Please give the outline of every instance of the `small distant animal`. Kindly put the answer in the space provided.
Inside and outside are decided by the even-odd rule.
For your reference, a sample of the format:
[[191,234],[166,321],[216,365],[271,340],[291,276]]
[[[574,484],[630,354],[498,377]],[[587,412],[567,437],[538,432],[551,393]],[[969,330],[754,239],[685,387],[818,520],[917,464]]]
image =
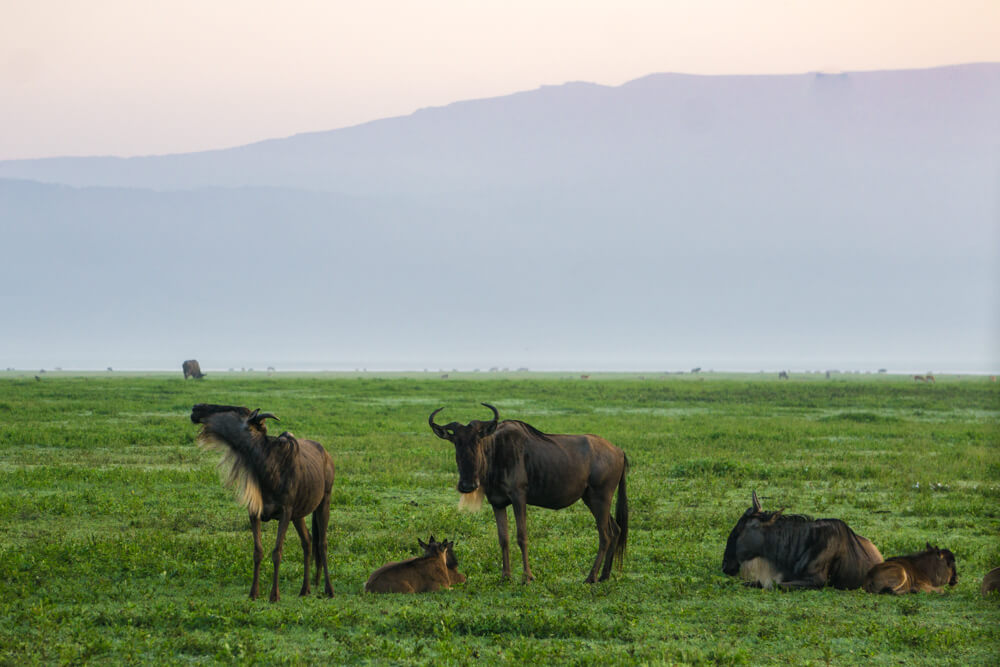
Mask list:
[[[261,523],[274,519],[279,520],[276,541],[271,558],[274,567],[270,602],[279,600],[279,569],[285,537],[289,524],[294,525],[303,547],[304,573],[300,596],[311,593],[309,578],[310,556],[314,558],[316,567],[315,582],[318,586],[321,566],[325,580],[325,595],[333,596],[327,562],[327,533],[329,521],[331,493],[335,471],[331,457],[318,442],[297,438],[287,430],[277,437],[267,435],[265,419],[279,419],[272,414],[237,406],[197,404],[192,407],[191,421],[202,426],[197,440],[201,445],[222,451],[220,470],[226,473],[226,485],[234,487],[241,502],[248,509],[254,545],[253,553],[254,567],[250,598],[255,600],[259,594],[259,578],[263,549],[261,538]],[[312,513],[312,536],[308,531],[304,518]]]
[[690,370],[691,373],[694,374],[701,372],[702,368],[700,367],[696,367]]
[[722,571],[731,577],[742,573],[746,584],[768,588],[777,585],[787,588],[820,588],[828,584],[840,589],[860,588],[872,566],[883,561],[882,555],[869,540],[856,534],[846,523],[838,519],[815,519],[801,515],[783,515],[783,510],[765,513],[754,490],[751,507],[746,510],[730,533],[723,556]]
[[982,582],[981,589],[981,594],[985,596],[995,592],[1000,591],[1000,566],[989,571],[985,576]]
[[191,377],[198,379],[205,377],[200,368],[199,362],[193,359],[191,360],[187,360],[182,363],[182,368],[184,375],[184,379]]
[[[374,593],[411,593],[430,592],[450,588],[452,584],[464,582],[466,577],[457,572],[457,563],[453,550],[454,542],[439,542],[431,535],[427,544],[418,539],[418,543],[425,553],[421,556],[398,562],[391,562],[376,570],[365,583],[364,591]],[[449,567],[449,559],[454,563],[454,567]]]
[[588,375],[581,375],[580,378],[582,380],[588,380],[590,377],[589,373]]
[[779,372],[779,376],[778,374],[779,379],[789,379],[789,376],[787,372],[783,370]]
[[[589,583],[608,579],[614,560],[621,568],[628,536],[628,503],[626,491],[627,458],[621,449],[604,439],[594,435],[546,434],[523,422],[515,420],[500,421],[496,407],[482,403],[494,413],[491,421],[474,420],[465,425],[453,421],[443,426],[435,423],[434,418],[443,408],[435,409],[427,420],[434,434],[453,443],[459,475],[457,489],[462,495],[461,504],[477,508],[485,497],[493,508],[501,550],[503,579],[510,579],[510,563],[507,507],[512,505],[517,531],[517,542],[521,552],[524,583],[533,580],[528,560],[526,517],[527,504],[556,510],[567,507],[582,499],[595,518],[599,541],[596,558],[585,581]],[[610,510],[617,487],[617,499],[613,518]]]
[[449,378],[449,374],[445,373],[446,374],[441,374],[440,378],[443,379],[447,379]]
[[955,558],[951,551],[933,546],[928,542],[924,551],[904,556],[892,557],[872,567],[865,579],[864,588],[867,592],[901,594],[923,592],[943,592],[944,585],[953,586],[957,585],[957,572]]

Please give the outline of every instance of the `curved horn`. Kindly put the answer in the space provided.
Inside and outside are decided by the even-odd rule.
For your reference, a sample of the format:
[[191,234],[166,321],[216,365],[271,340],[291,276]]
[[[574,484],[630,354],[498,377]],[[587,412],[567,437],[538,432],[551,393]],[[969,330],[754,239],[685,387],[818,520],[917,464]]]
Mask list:
[[259,412],[259,407],[258,409],[254,409],[249,415],[247,418],[247,421],[252,421],[256,420]]
[[480,404],[492,410],[494,417],[492,421],[494,425],[498,423],[499,415],[497,409],[493,406],[489,404],[485,403]]
[[761,504],[758,498],[755,490],[753,490],[752,495],[752,501],[753,509],[757,512],[761,512],[762,508]]
[[276,421],[281,421],[277,416],[271,413],[265,413],[257,415],[256,420],[262,421],[268,418],[273,419]]
[[443,405],[442,407],[435,410],[430,414],[428,421],[429,425],[434,433],[439,437],[443,439],[447,439],[446,434],[443,428],[434,422],[434,418],[437,413],[444,409]]

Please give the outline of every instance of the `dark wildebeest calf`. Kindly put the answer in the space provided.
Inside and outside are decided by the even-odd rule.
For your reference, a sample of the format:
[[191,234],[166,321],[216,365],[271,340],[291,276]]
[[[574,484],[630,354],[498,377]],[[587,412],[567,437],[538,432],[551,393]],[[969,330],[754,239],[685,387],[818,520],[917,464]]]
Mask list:
[[[329,520],[331,491],[335,470],[331,458],[320,444],[311,440],[297,439],[287,431],[276,437],[266,435],[265,418],[278,419],[273,414],[251,411],[244,407],[198,404],[192,408],[191,421],[202,424],[198,442],[223,451],[222,469],[227,471],[226,485],[235,487],[242,504],[247,505],[254,542],[254,569],[250,597],[254,600],[259,594],[259,578],[263,549],[261,538],[261,523],[274,519],[279,521],[275,547],[272,553],[273,575],[270,601],[279,600],[279,569],[285,536],[290,522],[296,527],[304,552],[304,578],[300,595],[310,594],[309,573],[310,552],[315,558],[317,586],[321,566],[325,580],[325,595],[333,596],[327,562],[327,532]],[[307,529],[304,518],[312,513],[312,538]]]
[[995,592],[1000,591],[1000,567],[990,570],[984,577],[981,586],[981,594],[985,596]]
[[[442,426],[435,423],[434,416],[444,408],[436,409],[429,417],[429,425],[436,436],[454,443],[459,476],[457,488],[463,495],[463,503],[477,507],[485,496],[493,508],[502,554],[502,573],[504,578],[510,578],[509,540],[507,506],[512,504],[522,559],[524,583],[533,579],[528,560],[526,520],[526,505],[556,509],[565,508],[582,498],[595,518],[599,541],[597,556],[585,582],[594,583],[603,562],[600,581],[609,577],[613,559],[621,566],[628,534],[628,505],[626,491],[627,460],[623,451],[603,438],[592,435],[547,435],[522,421],[508,420],[500,422],[496,407],[483,403],[495,415],[490,422],[474,420],[465,425],[455,422]],[[618,492],[614,519],[610,513],[616,487]]]
[[431,535],[427,544],[418,539],[418,543],[425,552],[422,556],[398,562],[391,562],[377,569],[369,578],[365,584],[364,591],[375,593],[412,593],[436,591],[465,581],[465,577],[457,572],[457,563],[453,550],[454,542],[437,542]]
[[901,594],[921,592],[943,592],[944,585],[953,586],[957,585],[957,571],[954,555],[947,549],[940,549],[927,543],[925,551],[904,556],[892,557],[875,566],[868,572],[864,584],[865,590],[872,593],[886,593]]
[[840,519],[813,519],[803,516],[783,516],[782,511],[764,512],[754,491],[751,504],[730,533],[723,558],[722,571],[728,575],[742,574],[748,584],[769,588],[775,584],[785,587],[819,588],[828,584],[841,589],[861,588],[869,569],[884,560],[877,548],[867,539],[857,535]]
[[201,371],[198,360],[187,360],[182,363],[182,367],[184,378],[193,377],[196,379],[200,379],[206,376]]

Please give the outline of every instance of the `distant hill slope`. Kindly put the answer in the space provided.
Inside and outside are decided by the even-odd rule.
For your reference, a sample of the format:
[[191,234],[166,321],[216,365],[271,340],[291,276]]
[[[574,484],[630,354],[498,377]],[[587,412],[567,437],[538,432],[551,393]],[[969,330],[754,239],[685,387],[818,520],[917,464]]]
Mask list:
[[686,188],[703,179],[756,180],[770,173],[811,171],[820,183],[850,169],[911,169],[915,163],[934,162],[948,168],[982,169],[994,158],[1000,138],[1000,64],[979,64],[921,70],[772,76],[702,76],[656,74],[615,87],[573,83],[500,97],[458,103],[348,128],[270,140],[232,149],[139,158],[62,158],[0,162],[0,176],[80,186],[142,187],[161,190],[206,187],[275,186],[365,195],[480,192],[492,188],[602,187],[642,192],[649,188]]

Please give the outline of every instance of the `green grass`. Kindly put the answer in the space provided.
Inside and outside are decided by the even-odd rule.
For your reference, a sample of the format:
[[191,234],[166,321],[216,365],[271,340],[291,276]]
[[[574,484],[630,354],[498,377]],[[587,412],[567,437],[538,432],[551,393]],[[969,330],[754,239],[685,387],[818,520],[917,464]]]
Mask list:
[[[979,581],[1000,559],[1000,387],[985,378],[939,378],[934,386],[886,376],[794,376],[788,383],[763,376],[592,376],[589,381],[532,374],[453,374],[450,380],[418,374],[394,376],[215,374],[198,383],[175,375],[48,373],[41,380],[0,372],[0,663],[498,663],[994,664],[1000,649],[1000,603],[979,597]],[[482,400],[547,432],[593,432],[621,445],[630,458],[631,533],[625,571],[598,585],[582,584],[597,547],[593,520],[582,503],[558,512],[529,507],[530,558],[536,581],[527,586],[500,581],[495,527],[490,510],[458,514],[454,452],[426,426],[430,410],[445,405],[438,422],[489,417]],[[252,564],[247,516],[218,481],[215,455],[199,450],[188,415],[195,402],[244,404],[277,413],[282,427],[325,444],[337,464],[329,542],[335,599],[296,597],[303,569],[298,539],[291,530],[281,570],[282,601],[247,600]],[[754,488],[767,507],[845,520],[889,556],[918,550],[929,540],[957,555],[960,584],[943,595],[875,596],[856,591],[763,591],[744,588],[719,570],[726,538]],[[360,592],[367,575],[387,561],[417,555],[416,541],[431,534],[454,539],[466,585],[421,596],[371,596]],[[274,522],[265,524],[265,549],[273,546]],[[270,562],[265,558],[262,589],[269,590]],[[517,546],[511,544],[515,575],[520,575]]]

